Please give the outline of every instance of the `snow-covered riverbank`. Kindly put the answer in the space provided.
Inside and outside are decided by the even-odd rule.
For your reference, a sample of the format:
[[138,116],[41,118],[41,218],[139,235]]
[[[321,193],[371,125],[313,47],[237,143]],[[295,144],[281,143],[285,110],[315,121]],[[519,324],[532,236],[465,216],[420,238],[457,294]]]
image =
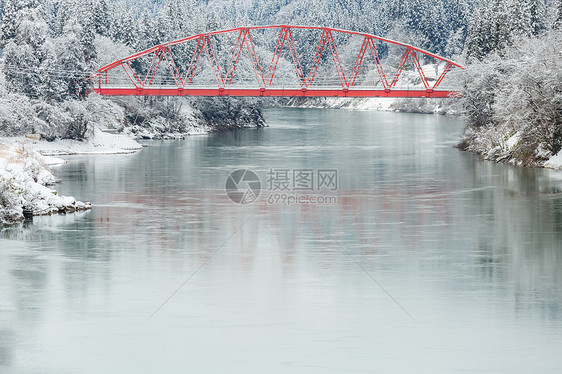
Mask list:
[[24,144],[8,144],[4,141],[0,141],[0,224],[11,224],[19,222],[30,216],[47,215],[58,213],[69,213],[91,209],[91,204],[78,201],[73,197],[67,196],[58,196],[56,190],[49,187],[55,184],[57,179],[48,166],[60,164],[66,161],[56,158],[43,156],[37,152],[30,149]]
[[463,139],[459,145],[460,149],[476,153],[480,155],[484,160],[507,163],[518,166],[539,167],[562,170],[562,150],[554,154],[542,143],[539,137],[533,138],[535,144],[530,147],[526,146],[521,132],[517,132],[513,127],[506,126],[502,128],[498,126],[489,126],[485,128],[468,128]]
[[457,116],[461,114],[461,104],[458,99],[453,98],[449,99],[404,98],[315,98],[302,101],[298,99],[290,100],[285,104],[289,107],[340,109],[370,111],[388,111],[412,113],[448,115]]
[[491,54],[485,59],[471,63],[467,71],[467,85],[463,91],[468,127],[459,148],[480,154],[484,159],[524,166],[562,169],[562,62],[559,57],[562,43],[562,30],[554,30],[537,37],[523,38],[513,45],[505,48],[501,54]]
[[78,201],[73,197],[67,196],[58,196],[56,190],[51,188],[58,180],[50,169],[51,166],[63,164],[67,161],[50,156],[86,154],[121,154],[132,153],[142,149],[141,145],[129,135],[122,135],[107,133],[94,127],[91,137],[83,141],[69,140],[59,140],[51,142],[34,139],[36,137],[8,137],[0,138],[0,224],[12,224],[21,221],[27,216],[48,215],[58,213],[69,213],[91,209],[91,204]]
[[29,137],[4,137],[0,139],[4,144],[12,147],[23,146],[26,150],[39,153],[44,156],[71,155],[84,154],[121,154],[132,153],[142,149],[141,145],[129,136],[106,133],[96,128],[93,131],[93,135],[89,138],[82,141],[63,139],[50,142],[49,141],[33,139]]

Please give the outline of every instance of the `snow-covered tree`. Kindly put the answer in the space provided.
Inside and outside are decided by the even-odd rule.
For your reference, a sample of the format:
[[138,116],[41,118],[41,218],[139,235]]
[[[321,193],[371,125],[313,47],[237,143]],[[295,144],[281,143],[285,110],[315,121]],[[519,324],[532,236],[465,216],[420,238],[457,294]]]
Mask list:
[[[562,45],[562,31],[553,30],[536,37],[519,37],[512,46],[505,47],[501,56],[494,52],[482,61],[475,62],[469,66],[463,98],[470,126],[463,147],[482,154],[489,159],[511,159],[526,165],[537,165],[562,150],[562,65],[558,55],[552,53],[552,46]],[[506,142],[514,136],[516,143]]]
[[490,12],[486,7],[479,7],[474,12],[469,27],[469,33],[466,46],[467,56],[479,59],[487,55],[494,50],[497,30],[496,27],[496,20],[493,12]]
[[40,92],[43,99],[48,102],[56,102],[61,101],[66,95],[65,75],[58,71],[58,55],[57,46],[52,39],[48,39],[42,47],[42,51],[43,59],[40,64],[38,70],[40,80],[38,90]]
[[80,38],[80,42],[83,52],[84,58],[84,62],[88,65],[92,63],[97,56],[95,47],[94,43],[96,35],[95,31],[96,27],[94,21],[93,11],[94,11],[92,3],[86,3],[86,7],[79,21],[81,28]]
[[136,39],[138,35],[136,29],[136,20],[131,7],[127,7],[125,3],[118,3],[113,9],[112,19],[110,29],[110,34],[112,39],[121,42],[130,47],[134,47],[136,43]]
[[2,20],[2,24],[0,28],[0,47],[4,46],[10,41],[14,39],[16,35],[19,22],[18,21],[19,0],[7,0],[3,8]]
[[503,63],[505,67],[502,72],[501,83],[498,87],[494,107],[494,121],[499,124],[505,123],[524,134],[523,141],[527,143],[527,148],[536,150],[541,143],[553,156],[562,149],[562,63],[557,55],[552,53],[552,46],[562,46],[562,32],[550,32],[544,38],[526,38],[507,51]]
[[555,3],[553,9],[555,13],[555,18],[553,26],[554,28],[558,29],[562,28],[562,0],[555,0]]
[[56,48],[58,52],[57,60],[59,72],[64,75],[66,88],[64,97],[71,97],[84,92],[86,88],[86,78],[88,77],[89,71],[85,60],[84,47],[81,41],[83,31],[82,27],[75,18],[71,18],[64,27],[63,34],[56,41]]
[[[33,97],[40,95],[38,88],[40,81],[40,76],[38,72],[39,67],[43,58],[42,46],[48,35],[48,27],[42,18],[38,9],[30,8],[26,8],[22,6],[18,14],[17,26],[16,33],[8,40],[4,50],[2,69],[5,75],[7,87],[10,92],[19,93]],[[22,12],[23,9],[27,9],[27,12]]]
[[157,44],[154,36],[154,32],[155,28],[154,19],[152,15],[148,10],[144,10],[141,14],[138,20],[137,25],[137,37],[134,49],[138,51],[142,51],[147,49]]
[[109,6],[107,0],[95,0],[93,4],[92,19],[92,26],[96,34],[103,36],[107,36],[109,32],[110,17],[110,13]]
[[37,0],[6,0],[3,11],[2,20],[2,24],[0,28],[0,47],[5,46],[8,42],[12,40],[17,36],[19,28],[22,22],[29,19],[29,13],[35,11],[38,5]]
[[540,33],[544,32],[547,27],[546,24],[546,8],[544,0],[543,1],[537,0],[530,0],[530,13],[531,31],[531,35],[535,36],[540,34]]

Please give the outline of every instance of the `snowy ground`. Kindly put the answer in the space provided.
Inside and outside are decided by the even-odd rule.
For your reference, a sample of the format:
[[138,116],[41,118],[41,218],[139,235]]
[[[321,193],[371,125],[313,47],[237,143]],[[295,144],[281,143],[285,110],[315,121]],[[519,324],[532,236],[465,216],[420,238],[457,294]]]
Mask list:
[[546,162],[545,161],[544,167],[549,168],[555,169],[562,170],[562,151],[557,154],[553,156]]
[[0,138],[0,223],[9,224],[18,222],[24,219],[26,215],[48,215],[56,213],[68,213],[91,209],[91,204],[78,201],[73,197],[58,196],[56,190],[49,188],[58,181],[48,167],[65,163],[65,161],[51,156],[62,155],[91,154],[118,154],[131,153],[139,150],[143,147],[129,136],[107,133],[95,128],[91,137],[84,141],[62,140],[51,142],[31,139],[27,137],[18,137]]
[[18,137],[0,138],[0,141],[12,145],[24,145],[27,150],[34,151],[44,155],[52,156],[61,155],[92,154],[119,154],[132,153],[142,148],[140,144],[128,136],[107,133],[95,128],[93,136],[84,141],[64,140],[59,140],[51,142],[40,140],[35,140],[24,137]]

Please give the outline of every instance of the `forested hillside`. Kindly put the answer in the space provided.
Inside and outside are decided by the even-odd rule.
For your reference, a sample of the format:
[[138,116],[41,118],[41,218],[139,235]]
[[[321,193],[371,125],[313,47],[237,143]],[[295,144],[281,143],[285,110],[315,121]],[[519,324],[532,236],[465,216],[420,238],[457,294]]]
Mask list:
[[288,23],[298,25],[319,25],[361,31],[396,39],[451,57],[462,52],[474,0],[385,0],[379,1],[357,0],[346,1],[336,0],[307,0],[281,1],[253,0],[247,2],[216,0],[209,0],[209,7],[223,19],[230,20],[231,24],[243,25],[249,22],[260,24],[277,24]]
[[204,111],[209,105],[209,100],[201,99],[195,100],[171,98],[128,98],[109,100],[92,94],[85,96],[89,76],[98,68],[105,64],[154,45],[205,30],[220,27],[214,14],[208,14],[193,1],[175,0],[159,5],[149,1],[119,1],[97,0],[87,1],[65,0],[5,0],[0,4],[2,18],[0,41],[2,56],[0,67],[0,135],[39,134],[47,140],[62,138],[81,139],[89,135],[94,126],[107,127],[128,131],[141,136],[182,136],[197,127],[212,131],[232,127],[261,126],[264,120],[252,101],[233,100],[211,101],[224,118],[218,125],[213,113]]

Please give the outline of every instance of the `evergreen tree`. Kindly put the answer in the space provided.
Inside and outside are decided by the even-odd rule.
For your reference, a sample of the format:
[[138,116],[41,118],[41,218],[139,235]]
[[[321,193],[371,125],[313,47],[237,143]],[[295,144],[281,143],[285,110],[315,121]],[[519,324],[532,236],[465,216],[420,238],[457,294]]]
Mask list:
[[126,4],[120,3],[113,8],[112,20],[110,28],[110,35],[113,40],[121,42],[130,47],[134,47],[136,43],[136,20],[131,7],[127,7]]
[[469,33],[466,46],[467,57],[472,58],[481,59],[490,53],[494,49],[495,41],[496,23],[492,13],[485,7],[479,7],[474,12],[469,27]]
[[147,49],[157,44],[156,39],[154,36],[154,31],[155,27],[153,18],[148,10],[144,10],[141,14],[137,23],[137,34],[136,43],[134,47],[135,51],[142,51]]
[[2,24],[0,28],[0,47],[4,47],[7,43],[15,38],[18,32],[18,28],[23,20],[28,19],[30,12],[38,6],[37,0],[6,0],[3,11]]
[[38,87],[40,82],[38,71],[40,61],[37,57],[34,50],[28,44],[18,45],[11,40],[4,49],[3,66],[2,66],[7,86],[8,92],[23,94],[30,97],[35,98],[39,97]]
[[544,1],[536,0],[530,0],[530,11],[531,31],[531,35],[536,36],[546,30],[546,10]]
[[106,36],[109,34],[109,25],[110,21],[109,8],[107,0],[98,0],[93,3],[92,22],[95,33],[99,35]]
[[171,18],[167,11],[166,7],[162,7],[156,16],[155,21],[155,29],[153,30],[154,38],[155,45],[164,43],[173,39],[172,35],[173,33],[173,27]]
[[8,39],[4,50],[3,67],[7,85],[7,89],[12,92],[19,93],[32,97],[39,96],[38,88],[40,81],[40,76],[38,72],[38,68],[43,58],[42,47],[48,35],[48,27],[38,10],[27,6],[31,3],[29,2],[21,2],[22,7],[18,13],[18,25],[15,33],[12,38]]
[[18,22],[17,17],[19,2],[18,0],[7,0],[4,6],[3,13],[2,24],[0,30],[0,47],[4,47],[9,41],[15,38],[17,30]]
[[65,97],[66,89],[64,79],[64,74],[55,72],[59,69],[56,46],[51,40],[47,40],[45,44],[42,47],[43,59],[40,64],[38,70],[41,78],[39,84],[39,91],[41,94],[42,98],[49,102],[55,102],[60,101]]
[[555,5],[554,9],[556,13],[556,16],[553,27],[556,29],[558,29],[562,28],[562,0],[555,0]]
[[63,0],[55,3],[54,11],[55,11],[53,27],[53,36],[56,37],[62,35],[64,31],[64,28],[68,21],[70,17],[70,9],[72,9],[71,5],[68,0]]
[[71,18],[63,28],[63,35],[57,39],[56,47],[58,52],[58,69],[65,74],[65,92],[64,97],[74,97],[78,94],[82,94],[87,87],[87,78],[89,71],[86,64],[84,51],[82,41],[81,43],[83,28],[75,18]]
[[61,4],[59,0],[42,0],[41,5],[41,9],[43,18],[49,27],[50,32],[51,36],[54,34],[56,26],[56,19],[58,10]]
[[84,60],[87,65],[89,65],[96,59],[97,55],[94,42],[96,29],[94,13],[95,11],[95,6],[92,2],[88,1],[83,6],[79,23],[81,27],[80,43],[81,43],[84,55]]
[[504,9],[506,10],[505,19],[507,27],[510,30],[507,36],[508,42],[508,46],[512,44],[514,40],[522,36],[530,36],[533,32],[533,27],[531,19],[531,5],[529,0],[504,0]]

